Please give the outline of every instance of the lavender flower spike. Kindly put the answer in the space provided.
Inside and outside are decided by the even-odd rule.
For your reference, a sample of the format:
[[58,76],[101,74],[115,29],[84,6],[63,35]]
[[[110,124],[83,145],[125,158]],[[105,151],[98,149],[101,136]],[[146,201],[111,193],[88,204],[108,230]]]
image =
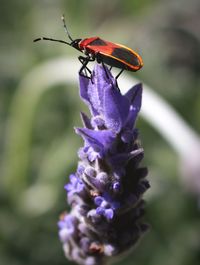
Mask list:
[[63,214],[58,223],[59,229],[59,235],[66,257],[82,265],[101,265],[107,262],[107,260],[113,256],[118,256],[132,247],[138,240],[148,227],[142,220],[144,212],[144,202],[142,198],[144,192],[150,187],[148,182],[145,178],[147,174],[147,169],[139,166],[140,162],[143,157],[143,150],[138,143],[138,131],[135,127],[136,118],[141,106],[142,89],[142,85],[138,84],[130,89],[126,95],[122,95],[117,87],[114,79],[108,69],[106,74],[104,68],[100,65],[95,65],[92,77],[92,81],[86,77],[80,76],[80,92],[81,98],[85,101],[89,108],[91,113],[91,119],[86,114],[81,113],[84,128],[76,128],[76,133],[80,135],[84,141],[84,145],[78,152],[80,160],[75,174],[71,174],[69,183],[65,187],[67,194],[67,200],[71,207],[71,212]]

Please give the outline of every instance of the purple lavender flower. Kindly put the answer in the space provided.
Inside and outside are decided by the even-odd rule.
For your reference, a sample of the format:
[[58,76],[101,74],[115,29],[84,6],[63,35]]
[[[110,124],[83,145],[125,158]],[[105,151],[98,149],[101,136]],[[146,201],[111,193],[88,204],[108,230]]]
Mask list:
[[75,174],[70,175],[70,181],[65,187],[67,194],[67,200],[71,207],[71,212],[63,214],[58,224],[59,228],[59,236],[62,243],[66,257],[82,265],[101,265],[105,263],[109,257],[116,256],[126,251],[135,244],[148,227],[142,220],[144,212],[144,202],[142,198],[143,194],[149,187],[149,183],[145,178],[147,174],[147,169],[139,166],[140,162],[143,157],[143,150],[138,143],[138,131],[135,127],[136,118],[141,106],[142,89],[142,85],[138,84],[129,90],[126,95],[122,95],[119,90],[114,79],[107,68],[107,75],[104,68],[100,65],[95,65],[92,77],[92,81],[86,77],[80,76],[80,92],[81,98],[85,101],[89,108],[91,113],[91,119],[86,114],[81,113],[84,128],[76,128],[75,131],[84,139],[84,145],[78,152],[80,160]]

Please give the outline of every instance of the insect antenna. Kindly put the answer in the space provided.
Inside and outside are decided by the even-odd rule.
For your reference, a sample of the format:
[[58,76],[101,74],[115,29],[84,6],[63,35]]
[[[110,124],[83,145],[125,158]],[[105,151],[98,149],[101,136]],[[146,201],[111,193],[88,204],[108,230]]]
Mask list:
[[62,19],[64,28],[67,35],[69,39],[73,42],[74,41],[71,36],[66,25],[65,18],[65,17],[63,14],[61,18]]
[[45,37],[42,37],[40,38],[35,39],[32,41],[36,42],[41,40],[45,40],[57,42],[63,43],[71,46],[71,43],[69,43],[65,41],[58,39],[49,38]]

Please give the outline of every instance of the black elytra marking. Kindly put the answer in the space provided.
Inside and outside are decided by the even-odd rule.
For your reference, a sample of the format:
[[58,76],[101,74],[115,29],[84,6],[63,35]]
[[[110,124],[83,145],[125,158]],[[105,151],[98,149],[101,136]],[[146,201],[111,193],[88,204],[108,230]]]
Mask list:
[[97,55],[97,62],[102,63],[102,62],[110,66],[119,68],[128,70],[133,71],[134,71],[133,69],[123,62],[120,61],[115,58],[113,58],[110,56],[99,53]]
[[98,38],[94,40],[90,43],[89,44],[89,45],[94,46],[105,46],[108,44],[106,42],[99,38]]
[[138,59],[137,56],[132,53],[128,50],[122,47],[118,48],[115,48],[112,53],[111,55],[126,62],[127,63],[134,66],[138,66],[140,64]]

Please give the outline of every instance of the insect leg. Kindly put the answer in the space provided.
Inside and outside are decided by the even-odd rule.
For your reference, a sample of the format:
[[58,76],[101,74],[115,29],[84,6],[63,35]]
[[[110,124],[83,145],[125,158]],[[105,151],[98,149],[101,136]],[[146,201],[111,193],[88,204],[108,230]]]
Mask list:
[[[80,75],[90,79],[92,82],[92,72],[87,66],[88,62],[93,61],[96,59],[89,56],[86,57],[80,56],[78,58],[81,63],[82,63],[82,67],[80,68],[79,73]],[[83,70],[84,71],[87,69],[90,74],[90,77],[87,77],[89,76],[83,74]]]
[[120,71],[115,78],[115,80],[117,80],[124,70],[125,69],[121,69]]
[[81,69],[80,67],[79,73],[80,75],[88,78],[91,79],[91,77],[87,75],[86,69],[87,71],[88,69],[88,71],[91,76],[91,71],[87,66],[87,65],[89,61],[89,57],[87,57],[79,56],[78,58],[79,60],[82,64]]
[[120,71],[115,78],[116,85],[118,90],[120,91],[117,80],[124,70],[125,69],[121,69]]
[[109,76],[105,65],[103,61],[101,62],[105,72],[107,79],[109,79]]
[[[84,69],[86,74],[86,68],[87,70],[90,74],[90,76],[92,72],[91,71],[87,66],[87,63],[90,61],[88,57],[79,56],[78,58],[81,63],[82,63],[82,67],[80,68],[79,73],[83,74],[83,71]],[[87,77],[87,74],[86,75]]]

